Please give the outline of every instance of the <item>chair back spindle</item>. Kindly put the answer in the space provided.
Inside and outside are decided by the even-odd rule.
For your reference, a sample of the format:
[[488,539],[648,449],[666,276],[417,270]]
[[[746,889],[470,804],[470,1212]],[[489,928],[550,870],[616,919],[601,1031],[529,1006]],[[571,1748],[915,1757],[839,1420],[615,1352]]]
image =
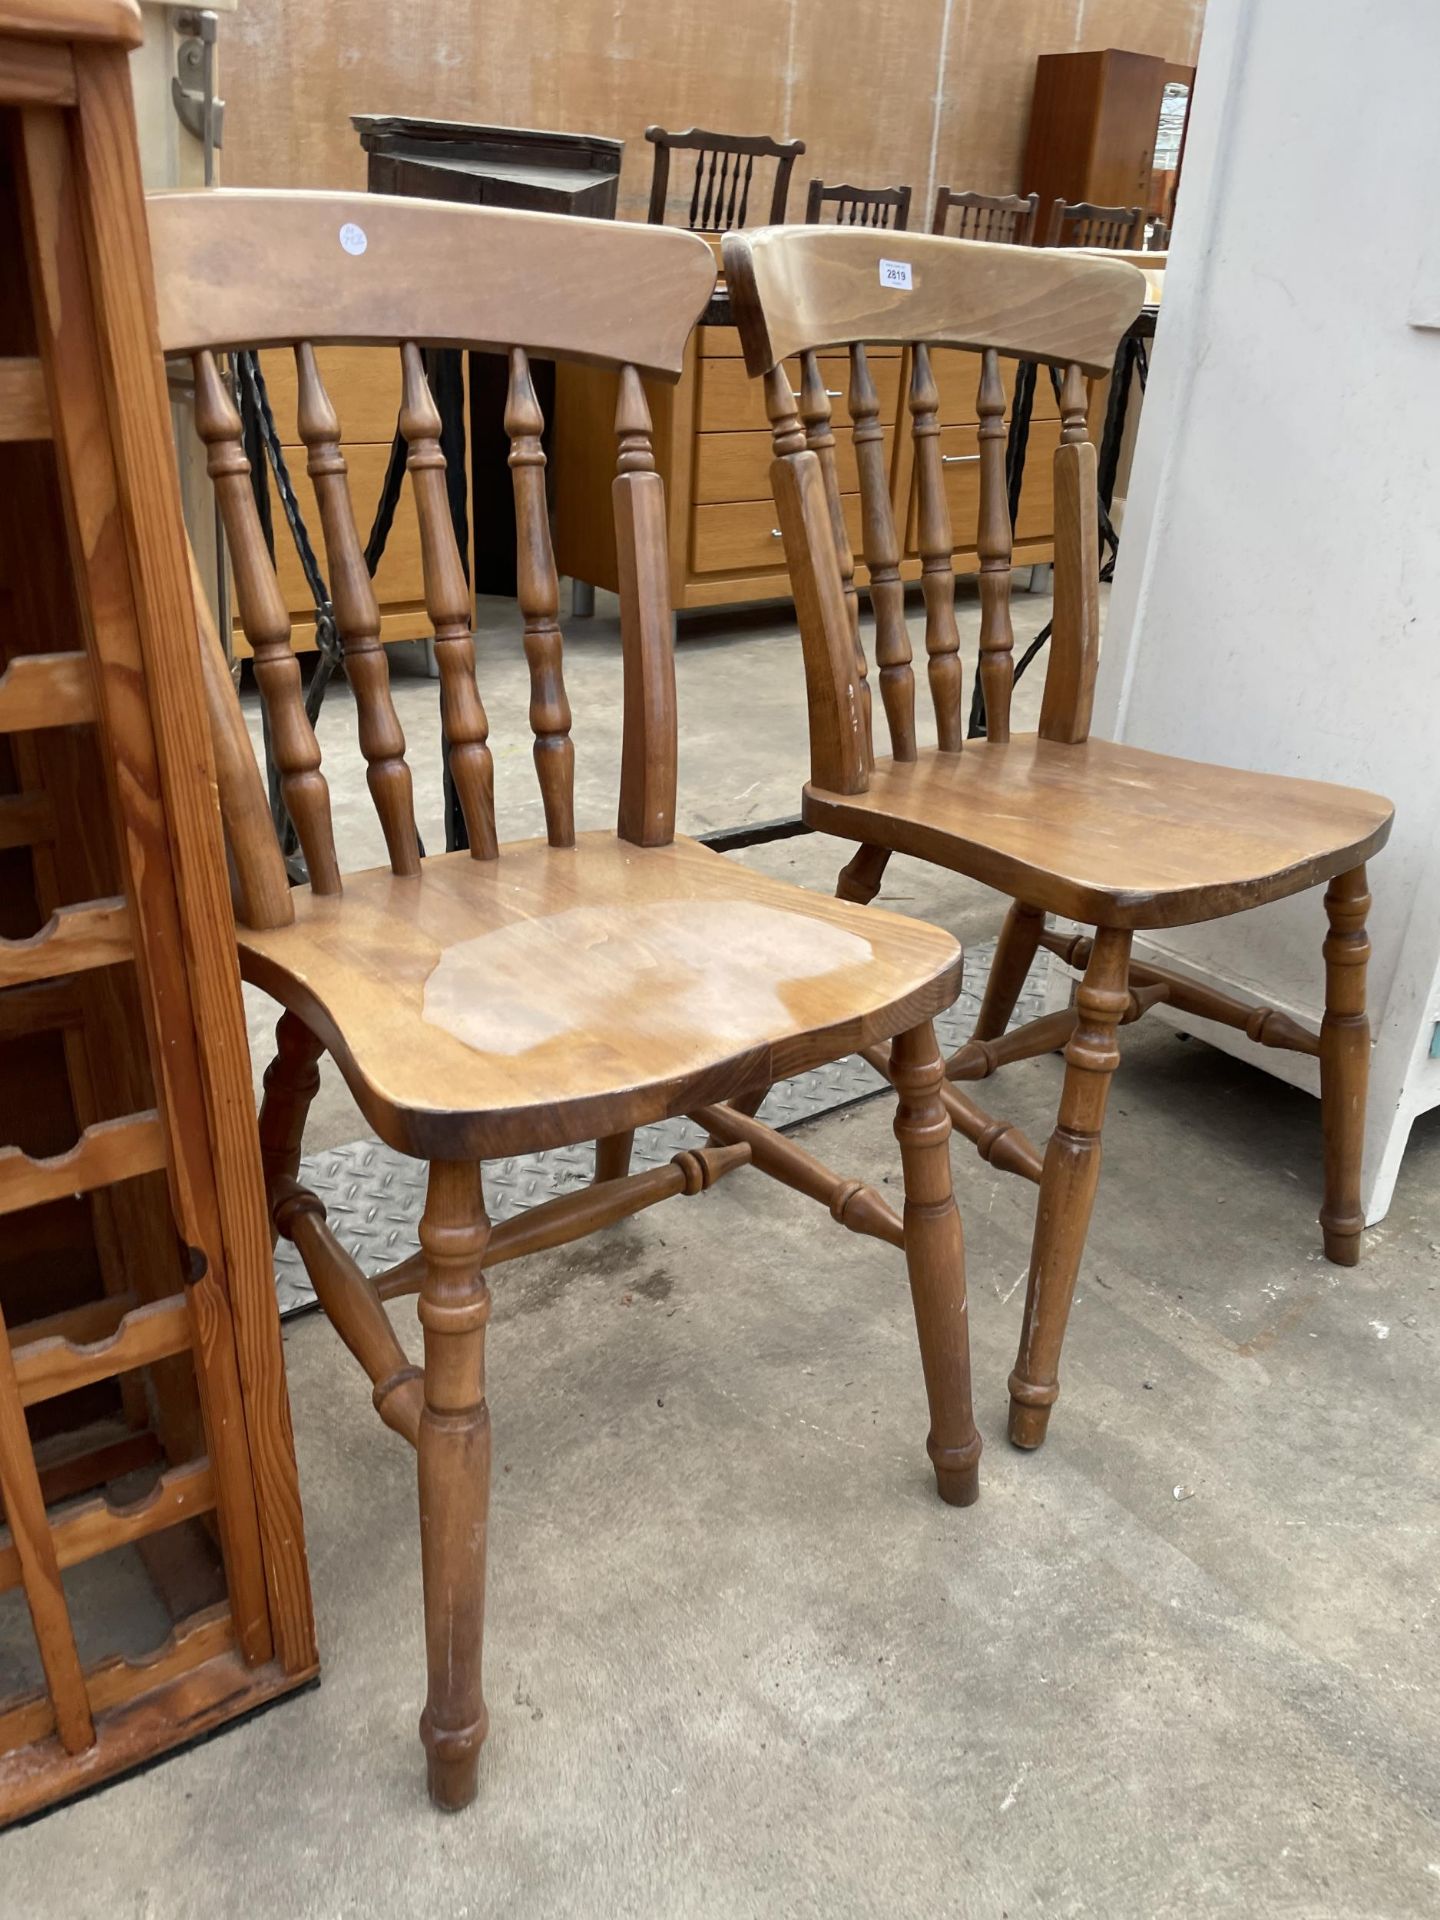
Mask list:
[[295,347],[298,400],[297,423],[320,513],[333,612],[343,651],[346,675],[356,702],[359,742],[367,767],[367,783],[381,823],[392,870],[398,875],[416,875],[420,869],[419,840],[414,814],[411,773],[405,760],[405,739],[391,694],[388,665],[380,640],[381,616],[354,519],[346,463],[340,445],[340,425],[321,378],[312,346],[302,342]]
[[875,655],[881,696],[895,760],[912,761],[916,758],[915,691],[910,640],[904,612],[904,590],[899,571],[901,554],[889,489],[889,468],[877,395],[863,342],[850,346],[850,408],[854,449],[860,481],[863,548],[875,625]]
[[964,737],[959,639],[954,610],[953,533],[943,477],[938,392],[927,347],[917,343],[912,352],[910,393],[908,398],[917,482],[917,542],[921,558],[929,687],[937,726],[937,740],[941,751],[960,752]]
[[434,637],[447,761],[462,811],[471,852],[476,859],[493,859],[499,850],[495,822],[493,760],[488,744],[488,722],[476,679],[469,588],[456,544],[445,481],[445,461],[440,445],[441,420],[429,388],[419,346],[407,341],[402,348],[403,379],[400,430],[408,445],[407,470],[411,480],[421,539],[422,569],[427,610]]
[[242,421],[210,350],[193,355],[196,427],[207,449],[207,469],[215,490],[227,541],[242,626],[253,652],[256,678],[269,716],[273,753],[284,803],[293,821],[314,892],[338,895],[341,883],[332,829],[328,787],[321,772],[321,751],[305,706],[299,666],[291,647],[289,616],[260,523],[242,440]]
[[574,749],[570,738],[571,714],[563,680],[561,631],[558,623],[559,583],[552,549],[545,489],[545,456],[541,445],[544,423],[524,349],[511,348],[505,428],[512,444],[508,462],[512,471],[517,533],[517,594],[524,621],[524,643],[531,680],[530,723],[535,740],[534,755],[550,845],[574,846]]
[[1013,627],[1011,611],[1013,532],[1009,508],[1006,454],[1005,396],[997,351],[988,348],[983,354],[977,401],[980,498],[977,531],[981,609],[978,671],[985,705],[986,737],[994,745],[1007,741],[1013,680]]

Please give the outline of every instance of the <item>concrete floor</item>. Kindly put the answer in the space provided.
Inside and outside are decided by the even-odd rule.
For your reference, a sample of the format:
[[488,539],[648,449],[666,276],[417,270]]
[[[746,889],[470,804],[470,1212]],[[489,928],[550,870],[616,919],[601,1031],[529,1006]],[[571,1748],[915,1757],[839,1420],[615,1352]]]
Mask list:
[[[1129,1030],[1050,1444],[1032,1457],[1005,1444],[1005,1382],[1018,1329],[1034,1193],[956,1146],[957,1187],[967,1229],[983,1500],[964,1513],[937,1502],[923,1451],[926,1414],[900,1257],[754,1175],[499,1274],[490,1352],[496,1454],[486,1658],[491,1729],[477,1805],[448,1820],[428,1808],[415,1726],[424,1683],[412,1462],[374,1417],[359,1372],[318,1317],[291,1324],[286,1339],[324,1671],[323,1686],[196,1750],[0,1841],[0,1911],[18,1916],[655,1916],[935,1916],[1384,1920],[1440,1912],[1440,1502],[1434,1371],[1440,1324],[1440,1126],[1419,1126],[1392,1210],[1354,1273],[1330,1268],[1318,1253],[1318,1109],[1278,1081],[1160,1028]],[[792,811],[805,762],[798,648],[784,626],[765,618],[688,628],[680,649],[682,824],[689,830]],[[568,636],[582,822],[611,817],[619,730],[613,628],[604,618]],[[483,649],[505,834],[537,830],[518,649],[499,638]],[[963,882],[897,861],[882,900],[981,938],[999,923],[996,902]],[[887,1101],[816,1122],[806,1142],[835,1165],[899,1185]],[[380,856],[355,770],[342,690],[321,729],[349,863]],[[439,845],[433,689],[417,678],[399,687],[431,843]],[[1061,1069],[1050,1056],[1008,1072],[1003,1105],[1037,1139],[1050,1127]],[[840,849],[810,838],[747,856],[828,889]],[[318,1147],[362,1130],[343,1092],[327,1086],[311,1138]],[[1016,625],[1033,628],[1046,607],[1020,598]],[[412,1309],[398,1305],[395,1323],[418,1352]]]

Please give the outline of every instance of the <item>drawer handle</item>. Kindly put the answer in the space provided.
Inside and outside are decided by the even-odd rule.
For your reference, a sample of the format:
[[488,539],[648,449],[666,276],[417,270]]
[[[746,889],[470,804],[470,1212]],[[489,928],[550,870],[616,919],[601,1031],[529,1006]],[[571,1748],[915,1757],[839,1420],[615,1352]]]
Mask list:
[[972,455],[941,455],[942,465],[979,463],[981,456],[977,453]]
[[777,527],[773,527],[770,531],[773,538],[783,538],[783,534],[781,529]]
[[[834,389],[825,389],[825,398],[830,399],[844,398],[844,390]],[[803,398],[800,390],[792,389],[792,396],[797,402]]]

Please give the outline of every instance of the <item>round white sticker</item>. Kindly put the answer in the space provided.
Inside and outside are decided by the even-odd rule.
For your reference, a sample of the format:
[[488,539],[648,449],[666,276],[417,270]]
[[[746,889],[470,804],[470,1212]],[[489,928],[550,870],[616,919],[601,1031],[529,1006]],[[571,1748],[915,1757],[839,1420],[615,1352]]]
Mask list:
[[339,239],[342,247],[349,255],[356,256],[364,254],[367,249],[368,241],[365,230],[356,223],[346,223],[339,229]]

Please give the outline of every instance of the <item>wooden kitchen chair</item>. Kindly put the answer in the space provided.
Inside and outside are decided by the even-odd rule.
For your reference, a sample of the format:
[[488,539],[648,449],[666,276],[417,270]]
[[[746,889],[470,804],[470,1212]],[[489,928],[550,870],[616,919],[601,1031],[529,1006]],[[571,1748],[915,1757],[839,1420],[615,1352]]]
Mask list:
[[[491,1270],[506,1259],[568,1242],[674,1194],[695,1194],[747,1163],[823,1203],[840,1224],[905,1250],[932,1419],[929,1449],[942,1498],[959,1505],[975,1498],[979,1442],[971,1419],[961,1229],[952,1197],[941,1057],[930,1024],[959,991],[960,950],[944,932],[775,883],[674,833],[677,730],[662,483],[655,470],[643,377],[672,381],[715,277],[704,243],[677,231],[367,196],[216,192],[157,196],[149,203],[164,348],[193,359],[197,417],[230,548],[237,600],[311,884],[290,891],[233,687],[212,636],[205,651],[222,803],[233,861],[242,973],[284,1006],[259,1126],[275,1226],[299,1248],[321,1304],[372,1380],[376,1412],[417,1447],[430,1694],[421,1725],[435,1802],[457,1808],[473,1797],[486,1720],[480,1677],[489,1451],[483,1365]],[[612,366],[617,375],[615,514],[621,586],[623,749],[617,831],[575,831],[573,762],[532,355]],[[470,850],[421,859],[404,746],[349,495],[340,435],[313,342],[400,342],[405,435],[451,771],[468,826]],[[545,840],[497,844],[493,758],[475,668],[468,592],[455,544],[421,342],[507,351],[519,582]],[[389,848],[389,867],[341,876],[318,744],[305,711],[287,614],[256,513],[238,415],[215,354],[238,345],[295,345],[299,414],[368,780]],[[431,1163],[419,1253],[375,1280],[363,1276],[296,1175],[320,1054],[331,1053],[368,1122],[391,1148]],[[893,1038],[906,1211],[725,1103],[767,1077],[789,1075]],[[483,1202],[481,1161],[599,1137],[611,1143],[597,1182],[491,1228]],[[709,1138],[661,1169],[622,1174],[634,1127],[688,1114]],[[418,1291],[425,1367],[410,1366],[382,1303]]]
[[828,184],[819,179],[811,179],[808,190],[805,219],[808,224],[824,224],[827,208],[833,208],[832,223],[836,225],[858,225],[901,232],[908,227],[912,190],[908,185],[885,187],[861,187],[846,183]]
[[1044,245],[1052,248],[1067,247],[1127,251],[1139,250],[1143,245],[1146,219],[1143,207],[1113,207],[1084,202],[1069,203],[1057,196],[1051,207]]
[[750,214],[750,199],[756,159],[776,162],[766,220],[773,224],[785,219],[791,175],[796,160],[806,151],[803,140],[777,141],[769,136],[723,134],[695,128],[676,133],[654,125],[646,128],[645,138],[656,147],[647,220],[651,225],[667,225],[670,165],[672,152],[693,152],[696,157],[685,226],[691,232],[714,233],[745,226]]
[[942,186],[937,191],[930,231],[955,237],[1026,246],[1032,242],[1039,201],[1039,195],[992,195],[969,191],[958,191]]
[[[1085,374],[1104,375],[1145,294],[1144,276],[1128,263],[915,235],[905,241],[910,288],[887,286],[879,265],[894,245],[872,235],[791,227],[727,238],[724,267],[749,370],[764,377],[774,440],[773,486],[800,618],[808,691],[811,767],[802,810],[809,825],[861,842],[837,887],[841,898],[870,902],[896,850],[974,877],[1012,898],[973,1036],[946,1064],[950,1082],[982,1080],[1002,1065],[1064,1047],[1066,1068],[1056,1128],[1044,1153],[953,1085],[945,1093],[953,1121],[990,1163],[1040,1186],[1020,1352],[1010,1380],[1012,1441],[1038,1447],[1058,1392],[1059,1352],[1097,1188],[1105,1100],[1118,1059],[1117,1030],[1159,1002],[1242,1029],[1255,1041],[1318,1056],[1322,1091],[1325,1254],[1342,1265],[1357,1261],[1363,1224],[1359,1180],[1369,1049],[1365,1002],[1367,888],[1364,863],[1389,836],[1390,804],[1362,791],[1187,762],[1089,736],[1099,639],[1095,453],[1087,439]],[[1011,528],[1006,500],[1002,353],[1063,366],[1062,441],[1055,454],[1055,624],[1037,734],[1012,736]],[[1134,932],[1216,919],[1326,883],[1325,1012],[1320,1031],[1130,958]],[[967,740],[932,348],[979,350],[980,675],[988,717],[987,737]],[[897,534],[862,343],[908,343],[928,678],[939,747],[920,749]],[[849,545],[839,504],[829,407],[815,354],[846,343],[879,682],[892,753],[877,759]],[[1074,1006],[1006,1032],[1022,985],[1041,945],[1083,971]],[[1090,925],[1093,936],[1046,930],[1048,913]],[[783,361],[798,353],[803,377],[798,412]],[[865,1056],[888,1071],[883,1048]]]

